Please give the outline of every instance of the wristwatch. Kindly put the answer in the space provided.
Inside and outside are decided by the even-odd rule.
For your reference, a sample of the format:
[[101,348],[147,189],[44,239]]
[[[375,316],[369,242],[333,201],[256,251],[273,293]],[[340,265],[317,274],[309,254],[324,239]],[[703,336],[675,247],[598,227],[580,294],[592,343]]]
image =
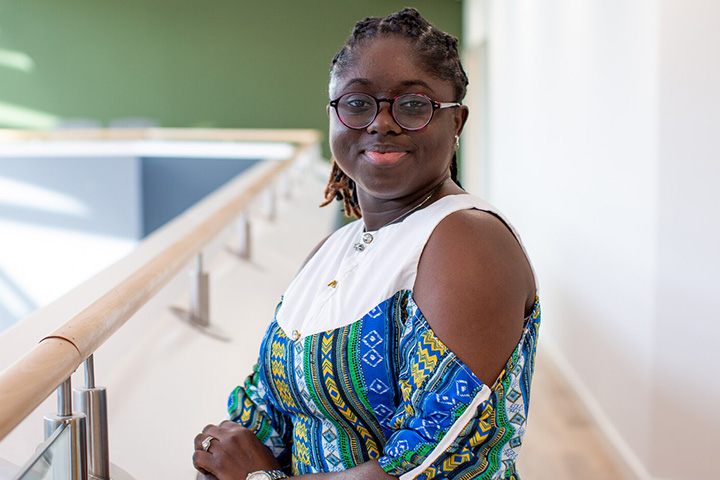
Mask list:
[[271,471],[260,471],[252,472],[247,475],[246,480],[274,480],[290,478],[283,471],[279,470],[273,470]]

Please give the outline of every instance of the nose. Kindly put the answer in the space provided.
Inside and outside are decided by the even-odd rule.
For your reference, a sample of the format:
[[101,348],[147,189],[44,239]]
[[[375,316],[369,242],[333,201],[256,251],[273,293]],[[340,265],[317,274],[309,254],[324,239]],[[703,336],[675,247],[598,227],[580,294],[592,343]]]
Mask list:
[[403,128],[399,126],[392,115],[390,102],[382,101],[379,104],[379,111],[372,123],[367,128],[368,133],[379,133],[385,135],[393,133],[394,134],[400,134]]

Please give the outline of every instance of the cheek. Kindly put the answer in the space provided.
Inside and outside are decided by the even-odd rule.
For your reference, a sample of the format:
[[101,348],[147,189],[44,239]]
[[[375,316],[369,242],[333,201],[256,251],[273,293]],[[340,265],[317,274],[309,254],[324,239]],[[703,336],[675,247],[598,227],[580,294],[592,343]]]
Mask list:
[[329,122],[329,142],[332,154],[335,158],[339,152],[341,153],[339,146],[343,132],[342,132],[341,128],[344,127],[339,121],[336,116],[334,112],[331,112]]
[[440,125],[444,128],[441,128],[436,132],[432,141],[432,147],[435,151],[437,155],[451,159],[454,152],[455,142],[455,131],[449,121],[448,124]]
[[446,130],[438,128],[432,131],[428,131],[426,135],[416,143],[423,145],[424,154],[434,157],[440,155],[444,156],[451,151],[454,144],[454,136]]
[[331,120],[329,131],[329,141],[331,152],[333,156],[339,164],[346,164],[348,160],[355,150],[355,145],[357,144],[357,140],[355,131],[349,129],[336,120]]
[[335,158],[337,162],[339,158],[342,159],[345,154],[345,148],[343,148],[343,143],[342,136],[335,132],[331,128],[330,132],[329,139],[330,150],[333,158]]

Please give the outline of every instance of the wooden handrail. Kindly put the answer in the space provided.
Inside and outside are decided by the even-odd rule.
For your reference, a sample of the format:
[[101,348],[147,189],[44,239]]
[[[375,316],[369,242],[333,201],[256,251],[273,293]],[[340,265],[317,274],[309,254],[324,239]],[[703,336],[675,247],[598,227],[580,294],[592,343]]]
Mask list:
[[320,142],[322,137],[319,131],[310,129],[204,129],[182,128],[155,128],[139,129],[110,128],[106,129],[85,129],[31,130],[0,129],[0,142],[36,141],[40,140],[44,141],[55,140],[63,141],[92,140],[171,140],[204,141],[281,142],[300,144],[308,144]]
[[[199,222],[184,236],[157,254],[146,263],[81,312],[42,339],[39,344],[10,366],[0,373],[0,441],[18,425],[77,369],[81,363],[108,339],[140,308],[188,264],[190,260],[244,210],[248,208],[253,199],[272,182],[275,177],[316,142],[320,135],[303,134],[295,138],[303,138],[289,159],[281,161],[265,161],[253,168],[258,177],[249,187],[245,188],[204,220]],[[292,135],[265,136],[265,141],[287,139]],[[241,180],[240,175],[232,183]]]

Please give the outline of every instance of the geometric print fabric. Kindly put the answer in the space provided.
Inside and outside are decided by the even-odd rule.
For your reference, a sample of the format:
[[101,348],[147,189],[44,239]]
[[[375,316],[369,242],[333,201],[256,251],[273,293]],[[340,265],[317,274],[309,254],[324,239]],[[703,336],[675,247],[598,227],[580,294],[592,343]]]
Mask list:
[[376,458],[389,474],[399,476],[411,472],[412,478],[489,479],[519,479],[515,465],[525,428],[540,318],[539,302],[537,298],[520,341],[495,384],[490,386],[490,395],[463,416],[484,385],[434,334],[414,301],[410,290],[401,290],[350,325],[292,341],[273,320],[263,340],[258,364],[243,386],[235,389],[227,400],[230,418],[252,430],[273,452],[287,471],[293,475],[346,469]]

